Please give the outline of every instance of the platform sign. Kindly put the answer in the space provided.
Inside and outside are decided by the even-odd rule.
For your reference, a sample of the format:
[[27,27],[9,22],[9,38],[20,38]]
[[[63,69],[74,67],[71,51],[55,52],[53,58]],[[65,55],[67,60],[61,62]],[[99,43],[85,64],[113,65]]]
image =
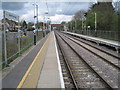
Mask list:
[[4,11],[4,17],[8,19],[18,21],[19,20],[19,16],[16,15],[7,11]]

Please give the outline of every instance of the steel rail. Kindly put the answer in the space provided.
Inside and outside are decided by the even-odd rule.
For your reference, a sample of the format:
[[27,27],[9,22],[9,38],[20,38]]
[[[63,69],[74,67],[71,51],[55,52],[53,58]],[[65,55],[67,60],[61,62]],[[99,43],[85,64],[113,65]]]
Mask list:
[[65,54],[63,50],[61,45],[58,40],[58,36],[56,34],[56,38],[57,40],[58,46],[60,50],[64,60],[69,72],[73,82],[75,89],[78,90],[78,86],[75,79],[74,78],[74,77],[69,64],[66,57],[65,58]]
[[72,39],[68,36],[64,35],[66,37],[74,42],[87,50],[92,53],[106,62],[110,64],[119,70],[120,70],[119,64],[118,66],[104,58],[105,57],[102,57],[94,52],[85,47],[74,40]]
[[78,53],[76,50],[75,51],[73,47],[71,47],[71,45],[67,42],[66,41],[60,34],[58,34],[67,45],[80,57],[89,67],[89,69],[90,67],[92,71],[93,69],[93,73],[94,71],[96,75],[103,81],[104,81],[104,83],[108,86],[110,90],[114,90],[114,88],[112,88],[112,86],[108,83],[106,81],[103,77],[90,66]]
[[[96,49],[98,49],[98,50],[103,52],[114,57],[114,58],[118,58],[116,59],[120,60],[120,57],[119,57],[108,52],[97,47],[90,44],[86,42],[84,42],[81,40],[74,36],[70,35],[71,37],[77,40],[90,46]],[[64,33],[64,34],[68,35],[65,33]],[[62,33],[63,33],[63,32],[62,31]]]

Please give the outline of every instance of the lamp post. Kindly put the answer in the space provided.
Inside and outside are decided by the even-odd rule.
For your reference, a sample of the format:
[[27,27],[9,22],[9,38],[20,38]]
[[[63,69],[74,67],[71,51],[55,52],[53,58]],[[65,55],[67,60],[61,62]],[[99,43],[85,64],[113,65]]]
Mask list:
[[[34,5],[34,27],[36,28],[35,24],[37,20],[37,25],[38,23],[38,5],[34,3],[35,4],[31,4]],[[36,21],[35,19],[36,17]]]
[[34,5],[34,29],[35,27],[35,4],[31,4]]
[[95,33],[97,29],[97,17],[95,12]]
[[94,14],[95,19],[94,24],[95,22],[95,37],[97,35],[96,30],[97,32],[97,13],[92,13],[90,14]]
[[[45,22],[45,14],[44,17],[43,28],[46,29]],[[44,31],[42,29],[43,34],[43,38],[45,35],[45,31],[44,33],[45,29]],[[48,14],[48,12],[43,13],[46,14]]]
[[[34,4],[31,5],[34,5],[34,27],[35,27],[35,29],[36,29],[35,23],[36,23],[36,21],[37,21],[37,24],[38,24],[38,5],[34,3]],[[34,30],[34,45],[36,45],[36,41],[38,41],[36,39],[37,36],[36,36],[36,30]],[[38,35],[38,29],[37,29],[37,35]],[[37,20],[35,21],[35,18],[37,18]],[[35,11],[37,11],[35,12]],[[37,28],[38,28],[38,27]]]
[[[45,15],[47,15],[48,14],[48,10],[46,13],[45,11]],[[45,20],[45,17],[44,18],[45,23],[46,22],[46,23],[46,26],[47,25],[47,21],[46,21]],[[44,27],[46,28],[44,29],[47,29],[47,26]]]
[[72,30],[72,20],[71,22],[71,32]]
[[49,17],[47,21],[48,29],[50,32],[51,30],[51,25],[50,27],[51,19]]
[[75,20],[75,31],[77,31],[77,20]]
[[83,25],[84,27],[83,23],[84,25],[83,20],[83,16],[82,18],[82,30],[81,34],[83,34],[83,27],[84,29]]
[[[36,3],[36,9],[37,13],[36,11],[37,19],[37,24],[38,26],[38,5]],[[37,28],[38,28],[39,27],[37,27]]]

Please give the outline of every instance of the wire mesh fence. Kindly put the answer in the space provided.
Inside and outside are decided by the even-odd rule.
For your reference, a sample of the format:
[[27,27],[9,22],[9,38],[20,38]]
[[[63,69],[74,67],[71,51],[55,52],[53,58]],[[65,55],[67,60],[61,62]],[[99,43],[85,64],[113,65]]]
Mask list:
[[[7,55],[7,62],[8,64],[20,55],[18,54],[20,53],[21,54],[25,51],[31,46],[33,45],[34,41],[34,35],[33,31],[27,31],[25,36],[24,34],[25,33],[21,31],[19,34],[19,36],[18,33],[19,32],[6,32],[6,41]],[[0,40],[2,43],[0,43],[1,44],[0,47],[1,45],[0,50],[0,56],[1,54],[0,58],[1,56],[0,61],[0,68],[2,66],[3,69],[6,65],[6,62],[4,58],[4,40],[2,40],[3,35],[2,37],[2,30],[0,34],[1,37]],[[38,41],[43,38],[43,32],[42,31],[38,31],[36,35],[36,37],[37,41]],[[19,53],[19,45],[18,39],[19,37],[17,37],[20,36],[20,51]]]
[[89,36],[102,38],[112,40],[119,41],[119,39],[120,31],[109,31],[97,30],[98,31],[92,30],[75,30],[77,31],[72,31],[79,34],[88,35]]

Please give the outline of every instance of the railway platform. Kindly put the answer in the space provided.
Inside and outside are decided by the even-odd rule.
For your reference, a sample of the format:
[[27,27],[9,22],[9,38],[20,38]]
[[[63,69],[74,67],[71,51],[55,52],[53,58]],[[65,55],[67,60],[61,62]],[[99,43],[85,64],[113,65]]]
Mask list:
[[87,40],[94,42],[98,44],[102,44],[113,47],[116,49],[117,53],[119,52],[120,46],[120,42],[117,41],[109,40],[101,38],[88,36],[75,33],[69,32],[63,32],[74,36],[75,36],[86,39]]
[[2,88],[64,88],[64,83],[61,68],[56,45],[56,40],[53,30],[45,39],[41,41],[25,56],[10,72],[3,78],[2,83]]
[[[118,82],[117,84],[118,78],[118,73],[120,69],[119,65],[119,61],[120,57],[119,58],[115,50],[113,51],[108,49],[104,47],[102,48],[98,45],[94,43],[89,42],[89,40],[93,40],[97,42],[98,42],[98,38],[88,37],[86,36],[68,32],[65,32],[69,34],[67,34],[56,31],[51,31],[46,37],[39,41],[36,45],[32,47],[29,51],[20,61],[16,64],[12,68],[2,80],[2,88],[21,88],[19,89],[30,88],[34,89],[39,88],[39,89],[48,88],[56,89],[73,88],[84,88],[82,89],[93,88],[104,88],[108,90],[114,88],[118,88]],[[81,38],[89,39],[88,40],[80,39]],[[109,42],[110,43],[116,45],[115,43]],[[72,35],[68,35],[70,34],[74,34]],[[76,37],[81,37],[79,38]]]

